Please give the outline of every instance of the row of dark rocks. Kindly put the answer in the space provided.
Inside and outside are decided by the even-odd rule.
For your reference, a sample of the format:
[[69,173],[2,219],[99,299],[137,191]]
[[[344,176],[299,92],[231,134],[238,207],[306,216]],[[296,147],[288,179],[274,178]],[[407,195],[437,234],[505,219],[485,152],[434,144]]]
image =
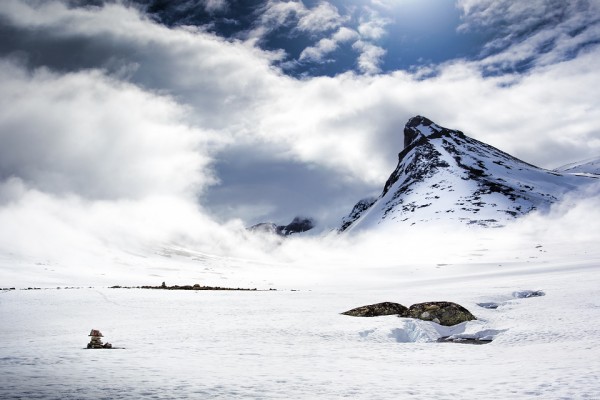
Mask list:
[[116,285],[109,288],[116,289],[147,289],[170,290],[194,290],[198,291],[202,290],[211,291],[216,291],[220,290],[225,291],[257,291],[257,288],[234,288],[228,287],[210,286],[206,286],[198,284],[190,285],[177,285],[167,286],[164,281],[161,285],[157,286],[143,285],[145,286],[124,286]]
[[434,302],[427,302],[414,304],[409,307],[404,306],[398,303],[390,302],[385,302],[358,307],[342,313],[344,315],[359,317],[371,317],[389,315],[395,315],[406,318],[414,318],[422,320],[435,322],[441,325],[448,326],[452,326],[467,321],[476,320],[476,317],[464,307],[456,303],[444,301],[438,301]]

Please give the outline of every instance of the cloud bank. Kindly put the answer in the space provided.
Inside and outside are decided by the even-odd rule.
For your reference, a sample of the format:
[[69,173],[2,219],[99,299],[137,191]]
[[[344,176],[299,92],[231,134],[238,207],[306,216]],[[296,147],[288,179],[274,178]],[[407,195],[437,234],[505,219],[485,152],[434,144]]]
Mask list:
[[110,78],[98,71],[88,71],[58,75],[42,68],[29,73],[17,65],[5,62],[0,65],[1,102],[0,123],[3,144],[0,150],[0,179],[18,179],[31,188],[53,194],[72,194],[91,199],[135,199],[150,195],[183,195],[200,191],[214,181],[208,165],[209,161],[206,150],[214,134],[190,126],[186,120],[187,110],[169,98],[142,91],[136,86]]
[[565,2],[553,0],[539,0],[517,3],[509,1],[471,0],[459,0],[456,5],[463,11],[463,23],[458,29],[462,31],[477,30],[493,32],[493,39],[484,46],[483,53],[486,57],[483,63],[485,70],[493,73],[499,70],[515,70],[537,66],[549,65],[576,57],[580,53],[597,45],[600,34],[600,4],[594,1],[580,0]]

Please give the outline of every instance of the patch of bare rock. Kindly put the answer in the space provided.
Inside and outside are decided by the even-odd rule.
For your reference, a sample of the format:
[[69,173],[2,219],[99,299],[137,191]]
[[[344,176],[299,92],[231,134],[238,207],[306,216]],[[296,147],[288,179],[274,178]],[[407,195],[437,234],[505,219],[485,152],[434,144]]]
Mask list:
[[359,317],[371,317],[389,315],[405,315],[408,310],[408,308],[398,303],[390,302],[383,302],[381,303],[373,304],[355,308],[342,313],[344,315]]
[[410,306],[408,310],[407,317],[421,319],[421,320],[432,321],[445,326],[452,326],[464,322],[474,320],[477,318],[461,305],[451,302],[441,301],[443,302],[432,302],[418,303]]
[[419,320],[431,321],[446,326],[452,326],[467,321],[476,320],[476,317],[464,307],[456,303],[444,301],[438,301],[434,302],[427,302],[414,304],[407,308],[399,303],[387,302],[380,303],[358,307],[342,313],[344,315],[360,317],[369,317],[389,315],[398,315],[399,317],[421,319]]

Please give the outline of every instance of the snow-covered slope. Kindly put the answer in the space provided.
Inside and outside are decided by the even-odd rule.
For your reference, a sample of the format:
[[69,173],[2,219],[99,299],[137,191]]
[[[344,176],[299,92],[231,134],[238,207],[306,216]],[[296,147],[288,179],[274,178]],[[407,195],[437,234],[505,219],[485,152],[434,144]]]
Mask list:
[[555,169],[554,171],[561,173],[566,173],[586,175],[592,175],[590,176],[599,175],[600,177],[600,156],[595,158],[589,159],[575,163],[571,163]]
[[581,176],[542,169],[522,161],[489,145],[471,138],[460,131],[444,128],[421,116],[410,118],[404,129],[404,149],[400,152],[398,166],[386,182],[382,193],[370,207],[363,201],[359,202],[350,215],[344,219],[340,231],[366,229],[376,226],[408,225],[434,221],[454,221],[485,226],[502,226],[505,222],[536,209],[545,209],[567,192],[597,180],[596,176]]

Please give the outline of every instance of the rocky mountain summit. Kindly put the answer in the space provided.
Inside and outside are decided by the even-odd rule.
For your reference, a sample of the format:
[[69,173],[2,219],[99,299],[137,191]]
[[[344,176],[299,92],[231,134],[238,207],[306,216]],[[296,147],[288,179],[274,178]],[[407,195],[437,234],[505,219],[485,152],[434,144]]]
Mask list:
[[494,147],[467,136],[463,132],[442,127],[421,115],[409,119],[404,129],[404,148],[399,154],[398,165],[385,183],[382,193],[378,198],[361,200],[354,207],[352,211],[342,222],[339,231],[368,229],[377,226],[411,225],[434,221],[458,221],[464,224],[496,227],[536,209],[546,209],[566,193],[597,180],[599,176],[586,173],[568,173],[568,170],[554,171],[543,169],[520,160]]

